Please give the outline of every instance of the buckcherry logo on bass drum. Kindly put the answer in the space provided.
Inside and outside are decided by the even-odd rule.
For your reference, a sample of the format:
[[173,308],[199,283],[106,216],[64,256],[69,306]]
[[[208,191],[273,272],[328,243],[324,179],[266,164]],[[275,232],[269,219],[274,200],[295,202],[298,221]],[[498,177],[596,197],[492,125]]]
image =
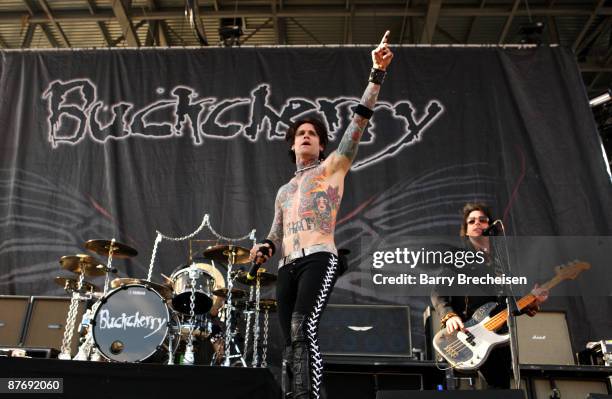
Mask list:
[[146,360],[157,352],[164,342],[168,334],[170,315],[169,310],[164,300],[157,292],[150,288],[142,285],[125,285],[108,293],[94,314],[93,323],[93,335],[94,341],[102,355],[111,361],[126,362],[138,362]]

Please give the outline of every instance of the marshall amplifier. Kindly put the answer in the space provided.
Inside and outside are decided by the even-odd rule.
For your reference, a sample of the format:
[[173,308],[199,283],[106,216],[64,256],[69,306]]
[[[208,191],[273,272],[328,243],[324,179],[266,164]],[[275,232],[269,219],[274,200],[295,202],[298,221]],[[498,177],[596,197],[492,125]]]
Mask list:
[[564,312],[538,312],[533,318],[525,315],[517,317],[517,327],[519,347],[519,363],[524,364],[555,365],[575,365],[571,342],[566,319]]
[[406,306],[378,305],[332,305],[328,306],[323,314],[319,331],[319,340],[321,351],[324,355],[373,356],[411,357],[410,308]]
[[[34,296],[32,299],[32,304],[23,340],[23,346],[33,348],[48,348],[61,349],[65,326],[70,303],[70,298],[64,297],[56,297]],[[71,346],[72,355],[76,354],[79,338],[78,330],[85,308],[85,302],[79,302]]]
[[30,304],[30,296],[6,296],[2,295],[0,298],[0,346],[15,347],[22,345],[24,326],[27,320],[27,315]]

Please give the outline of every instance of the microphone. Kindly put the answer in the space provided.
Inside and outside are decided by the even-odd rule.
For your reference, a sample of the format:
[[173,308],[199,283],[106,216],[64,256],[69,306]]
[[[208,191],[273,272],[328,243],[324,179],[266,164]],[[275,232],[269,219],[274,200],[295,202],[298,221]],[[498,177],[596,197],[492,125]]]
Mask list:
[[497,229],[496,225],[501,224],[501,220],[497,219],[499,220],[496,220],[487,228],[482,231],[482,236],[491,236],[494,232],[495,234]]
[[[251,267],[248,273],[247,274],[247,280],[250,281],[255,279],[258,270],[264,262],[265,260],[265,256],[256,256],[255,260],[251,263]],[[260,246],[257,251],[263,254],[268,252],[269,248],[270,247],[264,246]]]

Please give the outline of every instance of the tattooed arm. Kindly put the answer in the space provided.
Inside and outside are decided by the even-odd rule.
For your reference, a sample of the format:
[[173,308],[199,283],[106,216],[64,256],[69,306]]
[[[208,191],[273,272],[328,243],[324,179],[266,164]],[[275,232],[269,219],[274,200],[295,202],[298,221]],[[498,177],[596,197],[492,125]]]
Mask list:
[[281,251],[281,248],[283,240],[283,214],[282,210],[280,197],[282,189],[278,193],[275,202],[275,213],[271,228],[268,234],[267,239],[273,242],[275,246],[277,251]]
[[[369,120],[363,116],[355,114],[351,122],[347,128],[343,136],[336,152],[330,157],[333,171],[339,170],[346,174],[356,156],[359,143]],[[388,37],[390,32],[388,30],[383,37],[378,47],[372,51],[373,68],[385,71],[393,58],[393,54],[388,47]],[[366,88],[364,93],[360,101],[361,105],[371,110],[374,109],[380,89],[380,85],[375,83],[370,82]]]
[[[280,196],[283,189],[282,187],[278,193],[275,202],[275,213],[271,228],[266,239],[274,243],[275,249],[282,252],[283,230],[283,217]],[[250,251],[250,261],[254,261],[257,256],[264,256],[265,258],[264,262],[273,255],[272,250],[270,249],[268,253],[257,255],[260,247],[263,246],[271,248],[269,243],[263,243],[259,242],[253,246]]]

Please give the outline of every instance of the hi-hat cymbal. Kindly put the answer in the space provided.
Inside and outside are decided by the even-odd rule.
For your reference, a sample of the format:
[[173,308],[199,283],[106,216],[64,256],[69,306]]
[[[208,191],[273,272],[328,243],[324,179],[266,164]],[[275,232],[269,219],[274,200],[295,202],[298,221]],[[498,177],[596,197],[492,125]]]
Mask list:
[[[232,297],[238,299],[245,297],[247,294],[247,292],[241,289],[236,288],[232,288]],[[213,295],[220,297],[226,298],[228,293],[228,289],[226,288],[221,288],[213,291]]]
[[106,273],[106,269],[102,264],[94,258],[88,255],[82,254],[75,255],[64,256],[60,259],[60,263],[63,269],[79,274],[83,271],[86,276],[101,276]]
[[113,253],[113,257],[116,258],[121,259],[133,257],[138,255],[137,250],[125,244],[116,241],[113,243],[109,240],[99,239],[94,240],[89,240],[84,244],[85,248],[97,254],[104,256],[108,256],[112,245]]
[[[53,279],[57,284],[61,286],[66,290],[77,291],[78,281],[79,280],[70,278],[57,276]],[[100,291],[99,287],[87,281],[83,281],[81,289],[82,292],[95,292]]]
[[257,273],[257,277],[251,280],[247,279],[247,271],[242,271],[237,273],[236,280],[241,283],[247,285],[256,285],[257,280],[261,281],[260,282],[260,286],[265,286],[273,284],[277,280],[277,276],[274,274],[266,272],[260,270]]
[[173,291],[171,287],[161,284],[142,279],[132,278],[114,278],[110,283],[111,288],[117,288],[126,285],[142,285],[147,286],[156,291],[165,299],[169,299],[172,298]]
[[243,247],[231,245],[216,245],[207,248],[203,253],[203,256],[209,259],[219,262],[224,263],[228,263],[229,260],[231,260],[233,264],[244,264],[249,263],[249,259],[250,251]]

